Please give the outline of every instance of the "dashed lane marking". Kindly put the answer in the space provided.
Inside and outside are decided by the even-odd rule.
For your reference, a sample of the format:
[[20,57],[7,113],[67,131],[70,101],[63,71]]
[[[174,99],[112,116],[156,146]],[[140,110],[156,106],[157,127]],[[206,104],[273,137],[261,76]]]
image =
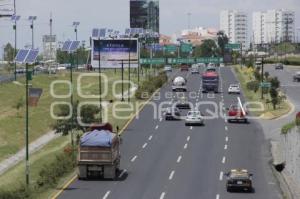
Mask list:
[[103,199],[107,199],[110,193],[110,191],[107,191],[105,195],[104,194]]
[[182,156],[179,156],[177,159],[177,163],[181,163],[180,162],[182,158]]
[[228,145],[225,145],[224,148],[224,150],[227,150],[228,149]]
[[188,145],[187,143],[184,145],[184,149],[186,149]]
[[225,164],[226,160],[226,159],[225,155],[222,159],[222,163]]
[[137,156],[134,156],[131,160],[131,162],[134,162],[137,158]]
[[166,194],[165,192],[162,192],[160,196],[160,199],[164,199],[164,198]]
[[143,149],[147,147],[146,146],[149,144],[145,143],[142,147]]
[[155,129],[159,129],[157,128],[160,126],[156,125]]
[[175,172],[174,170],[170,173],[169,178],[169,180],[172,180],[174,176]]
[[221,171],[219,176],[219,180],[222,181],[223,179],[223,175],[225,174]]
[[152,140],[153,136],[151,134],[148,139],[150,142]]
[[191,141],[190,140],[190,136],[187,137],[187,142]]

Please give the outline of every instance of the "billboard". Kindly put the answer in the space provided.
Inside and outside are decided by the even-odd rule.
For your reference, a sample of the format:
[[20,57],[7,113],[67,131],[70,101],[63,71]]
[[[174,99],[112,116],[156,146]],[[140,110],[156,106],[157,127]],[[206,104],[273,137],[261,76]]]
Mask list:
[[13,15],[14,13],[14,0],[0,0],[0,17],[8,17]]
[[138,40],[135,38],[128,39],[130,38],[126,39],[104,39],[98,40],[94,39],[92,43],[92,61],[91,63],[93,68],[97,69],[99,66],[99,58],[100,56],[100,60],[101,68],[121,68],[122,66],[122,60],[124,68],[129,66],[129,57],[130,59],[130,67],[135,68],[139,67],[138,66],[138,56],[139,58]]

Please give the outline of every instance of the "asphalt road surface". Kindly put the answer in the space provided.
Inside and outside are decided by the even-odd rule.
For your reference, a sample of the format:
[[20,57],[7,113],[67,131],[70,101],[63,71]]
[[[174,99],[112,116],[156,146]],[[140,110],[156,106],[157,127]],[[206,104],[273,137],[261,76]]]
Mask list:
[[[121,147],[121,167],[123,171],[117,181],[105,181],[101,180],[85,181],[76,180],[57,198],[64,199],[137,199],[219,199],[274,199],[281,198],[276,183],[268,166],[269,156],[266,150],[266,142],[259,123],[253,120],[248,124],[242,124],[226,123],[224,116],[205,120],[205,125],[197,127],[186,127],[183,121],[165,121],[163,117],[154,118],[152,105],[148,105],[141,111],[138,119],[134,119],[123,134],[123,143]],[[201,102],[200,109],[206,117],[210,115],[208,110],[213,111],[214,103],[218,104],[224,102],[224,108],[237,101],[237,95],[227,95],[228,85],[237,81],[230,68],[220,68],[221,79],[220,94],[201,94],[201,79],[199,74],[192,75],[186,72],[178,72],[188,79],[188,91],[186,95],[191,103],[195,104]],[[254,193],[227,193],[225,186],[226,180],[223,174],[233,168],[245,168],[254,174],[253,183],[255,189]],[[160,90],[160,98],[153,101],[156,105],[162,102],[173,103],[177,99],[176,95],[172,93],[172,98],[166,98],[165,93],[172,91],[169,83]],[[189,96],[188,92],[196,92],[193,96]],[[184,116],[188,111],[181,111]]]

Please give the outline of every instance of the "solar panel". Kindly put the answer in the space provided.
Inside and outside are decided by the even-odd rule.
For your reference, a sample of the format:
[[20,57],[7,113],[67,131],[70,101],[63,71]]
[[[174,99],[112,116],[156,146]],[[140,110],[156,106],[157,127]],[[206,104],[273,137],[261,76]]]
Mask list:
[[62,51],[69,51],[70,45],[73,43],[71,41],[68,41],[64,42],[62,49]]
[[20,49],[17,54],[15,58],[15,61],[18,62],[22,62],[22,64],[25,60],[29,51],[30,50]]
[[80,41],[73,41],[71,45],[70,46],[69,51],[71,52],[77,50],[78,46],[79,48]]
[[92,37],[99,37],[99,29],[94,28],[92,31]]
[[34,63],[35,62],[39,52],[38,50],[30,50],[26,58],[25,63]]
[[106,33],[106,29],[100,29],[99,37],[103,37],[101,38],[105,37]]

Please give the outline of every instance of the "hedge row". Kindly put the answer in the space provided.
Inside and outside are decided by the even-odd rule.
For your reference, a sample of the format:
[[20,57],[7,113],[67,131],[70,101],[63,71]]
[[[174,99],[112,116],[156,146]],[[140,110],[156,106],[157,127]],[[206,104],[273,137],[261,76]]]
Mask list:
[[[284,60],[281,62],[285,65],[293,65],[300,66],[300,61],[294,60]],[[280,61],[275,60],[271,59],[273,60],[265,60],[265,63],[272,64],[280,62]]]
[[29,199],[34,198],[34,194],[39,193],[46,189],[50,187],[54,188],[57,185],[59,178],[72,171],[73,171],[76,165],[76,155],[73,155],[71,151],[72,151],[70,147],[66,147],[64,151],[56,155],[55,160],[51,163],[43,166],[39,173],[39,177],[34,183],[27,187],[23,182],[16,182],[16,184],[13,188],[9,189],[0,189],[0,199]]
[[135,97],[138,99],[149,99],[149,98],[157,89],[161,87],[167,82],[168,78],[165,72],[163,72],[158,75],[159,76],[151,77],[149,78],[140,85],[135,94]]

